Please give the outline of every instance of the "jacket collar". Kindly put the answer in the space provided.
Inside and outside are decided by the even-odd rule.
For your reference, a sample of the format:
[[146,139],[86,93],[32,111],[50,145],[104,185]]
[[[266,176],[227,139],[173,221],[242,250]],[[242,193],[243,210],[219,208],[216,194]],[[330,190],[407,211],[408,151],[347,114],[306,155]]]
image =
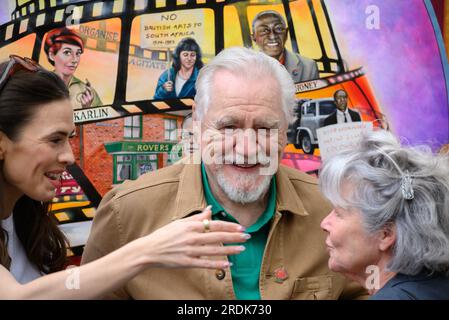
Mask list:
[[180,174],[178,191],[175,202],[175,213],[171,220],[175,220],[183,218],[197,212],[201,212],[206,206],[206,202],[202,183],[201,168],[201,164],[185,164]]
[[277,190],[277,201],[276,210],[280,212],[285,211],[298,215],[303,216],[307,216],[308,214],[304,207],[303,202],[288,175],[288,172],[284,165],[281,164],[276,174]]
[[[186,164],[181,171],[180,175],[178,191],[175,201],[175,211],[172,220],[177,220],[202,211],[207,205],[204,194],[204,191],[202,183],[201,164]],[[303,202],[289,177],[287,171],[281,164],[276,174],[276,211],[281,212],[289,212],[297,215],[304,216],[308,215],[304,207]]]
[[301,62],[295,54],[286,49],[284,49],[284,54],[285,62],[284,64],[287,69],[288,70],[296,68],[300,68],[302,67],[302,63]]

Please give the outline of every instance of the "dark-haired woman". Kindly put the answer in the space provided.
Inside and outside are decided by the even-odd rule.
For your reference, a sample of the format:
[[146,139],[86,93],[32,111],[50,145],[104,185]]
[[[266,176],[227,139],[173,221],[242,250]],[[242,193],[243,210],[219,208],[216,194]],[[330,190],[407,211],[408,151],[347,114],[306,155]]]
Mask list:
[[190,38],[183,38],[178,44],[173,55],[173,63],[171,68],[163,73],[159,78],[155,94],[153,99],[164,99],[186,97],[194,97],[196,93],[195,84],[199,71],[203,65],[200,47],[194,39]]
[[121,286],[142,271],[150,267],[177,267],[227,268],[229,262],[208,259],[204,256],[236,254],[242,250],[242,246],[221,246],[216,244],[223,242],[230,243],[244,242],[242,227],[236,224],[214,221],[209,221],[211,213],[209,208],[194,217],[176,221],[147,236],[136,240],[100,259],[75,269],[63,271],[66,260],[67,241],[48,212],[49,204],[60,184],[61,175],[68,165],[74,162],[74,157],[68,140],[74,133],[73,113],[66,84],[55,74],[45,70],[34,62],[12,55],[9,61],[0,64],[0,254],[0,299],[89,299],[102,297],[105,293]]

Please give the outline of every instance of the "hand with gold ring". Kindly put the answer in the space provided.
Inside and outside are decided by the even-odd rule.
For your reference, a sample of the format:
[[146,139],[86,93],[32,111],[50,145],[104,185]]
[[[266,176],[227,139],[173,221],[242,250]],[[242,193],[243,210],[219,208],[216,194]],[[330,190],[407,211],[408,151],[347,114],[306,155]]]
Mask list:
[[[133,250],[141,256],[142,268],[153,267],[168,267],[176,268],[197,267],[214,269],[230,267],[230,263],[225,256],[237,254],[243,251],[245,248],[242,244],[250,238],[250,235],[244,232],[245,228],[239,224],[217,220],[212,220],[211,206],[209,206],[201,212],[186,218],[174,221],[155,231],[151,234],[131,242],[126,246],[135,246]],[[211,259],[212,255],[220,258]],[[224,246],[223,243],[237,245],[230,245]]]
[[210,232],[210,221],[207,219],[205,219],[202,221],[204,229],[204,233]]

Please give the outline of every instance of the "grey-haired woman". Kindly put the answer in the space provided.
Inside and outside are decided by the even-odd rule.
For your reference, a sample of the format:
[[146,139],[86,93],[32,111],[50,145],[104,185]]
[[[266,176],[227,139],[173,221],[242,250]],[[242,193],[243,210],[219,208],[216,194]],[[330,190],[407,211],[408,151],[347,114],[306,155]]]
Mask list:
[[422,148],[402,147],[398,141],[392,134],[385,131],[376,131],[364,137],[358,148],[338,154],[324,163],[320,176],[320,186],[323,193],[334,204],[334,210],[322,221],[321,226],[328,234],[326,241],[330,256],[328,263],[331,270],[341,273],[365,286],[372,295],[371,299],[449,299],[449,159],[442,155],[433,155],[431,151]]

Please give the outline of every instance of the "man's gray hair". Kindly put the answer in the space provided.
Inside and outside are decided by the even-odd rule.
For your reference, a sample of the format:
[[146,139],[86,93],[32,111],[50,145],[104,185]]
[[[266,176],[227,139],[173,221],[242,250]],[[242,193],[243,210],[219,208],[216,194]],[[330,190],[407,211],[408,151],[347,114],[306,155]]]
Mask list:
[[257,13],[252,22],[252,30],[253,34],[255,32],[254,27],[255,29],[255,23],[260,19],[265,16],[274,16],[278,18],[282,23],[284,27],[287,27],[284,17],[278,12],[274,10],[266,10],[258,13]]
[[196,94],[195,98],[196,108],[196,120],[201,120],[205,115],[212,100],[212,84],[214,80],[214,75],[221,70],[226,70],[237,76],[247,79],[249,81],[256,82],[260,79],[270,77],[274,78],[278,84],[281,94],[282,108],[286,118],[287,123],[291,122],[293,111],[295,104],[295,93],[296,91],[294,83],[290,75],[283,65],[279,63],[276,59],[270,57],[264,53],[241,47],[233,47],[222,51],[200,70],[196,83]]
[[[387,266],[388,270],[409,275],[414,275],[424,270],[449,274],[449,157],[431,154],[430,148],[416,147],[402,147],[397,139],[387,131],[379,130],[365,136],[358,147],[350,151],[343,152],[326,160],[320,173],[320,187],[324,195],[336,206],[344,208],[356,208],[360,210],[366,233],[373,234],[391,225],[396,228],[396,241],[393,248],[393,257]],[[352,191],[350,195],[342,195],[342,186],[347,182]]]

